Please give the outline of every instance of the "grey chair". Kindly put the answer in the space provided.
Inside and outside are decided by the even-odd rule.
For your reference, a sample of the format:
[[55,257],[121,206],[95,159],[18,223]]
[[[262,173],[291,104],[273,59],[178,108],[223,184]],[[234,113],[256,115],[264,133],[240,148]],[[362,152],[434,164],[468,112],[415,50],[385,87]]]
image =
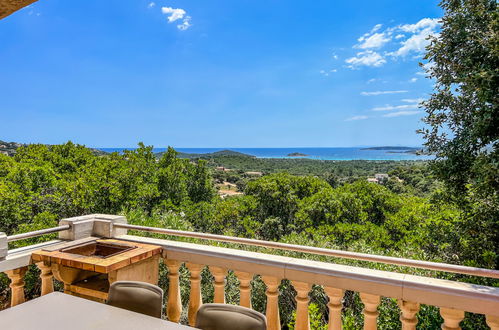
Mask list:
[[145,282],[129,281],[117,281],[111,284],[108,296],[107,304],[113,306],[144,314],[155,317],[161,318],[162,312],[163,290],[157,286]]
[[197,312],[196,321],[196,328],[204,330],[266,330],[266,317],[262,314],[251,309],[239,306],[223,304],[203,304]]

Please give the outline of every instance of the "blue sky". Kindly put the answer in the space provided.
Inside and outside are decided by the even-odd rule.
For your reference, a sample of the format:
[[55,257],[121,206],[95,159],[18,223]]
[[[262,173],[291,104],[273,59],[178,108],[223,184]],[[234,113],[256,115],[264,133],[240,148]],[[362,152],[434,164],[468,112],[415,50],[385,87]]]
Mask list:
[[432,85],[418,66],[427,36],[438,32],[438,18],[443,15],[437,1],[354,1],[228,0],[130,1],[96,0],[42,0],[0,21],[0,140],[58,144],[68,140],[94,147],[135,146],[138,141],[157,146],[194,147],[334,147],[368,145],[421,145],[421,137],[414,132],[423,125],[420,120],[423,114],[416,104],[431,91]]

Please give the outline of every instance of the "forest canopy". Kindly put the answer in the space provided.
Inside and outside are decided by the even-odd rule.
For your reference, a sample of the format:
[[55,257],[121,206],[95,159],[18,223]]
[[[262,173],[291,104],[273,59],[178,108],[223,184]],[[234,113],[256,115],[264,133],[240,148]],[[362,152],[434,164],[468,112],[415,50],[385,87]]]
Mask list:
[[[143,225],[279,241],[298,244],[469,265],[492,268],[496,267],[492,242],[483,242],[481,249],[472,251],[466,240],[457,230],[465,214],[457,205],[447,200],[440,184],[430,172],[427,163],[417,162],[391,164],[371,162],[330,163],[328,168],[321,164],[319,173],[312,175],[296,175],[277,170],[259,177],[246,177],[244,171],[218,172],[204,160],[180,159],[172,147],[158,159],[152,152],[152,147],[141,144],[134,150],[99,156],[86,147],[69,142],[62,145],[49,146],[37,144],[20,147],[14,156],[0,155],[0,231],[12,234],[55,226],[59,219],[93,213],[124,214],[131,223]],[[239,184],[244,194],[223,198],[216,194],[215,181],[226,174],[243,181]],[[376,172],[380,167],[388,170],[390,178],[381,184],[367,182],[365,174]],[[351,322],[361,324],[353,312],[360,304],[354,294],[346,304],[352,308]],[[312,296],[317,307],[324,313],[323,293],[319,290]],[[292,308],[282,311],[283,323],[292,322],[293,312]],[[37,277],[27,283],[28,294],[36,294]],[[439,323],[438,313],[430,310],[431,322]],[[395,313],[396,306],[385,305],[386,313]],[[0,280],[0,290],[6,290],[7,279]],[[356,264],[345,260],[334,260],[338,262]],[[23,243],[35,243],[36,238]],[[282,290],[293,290],[289,285]],[[453,278],[448,275],[438,274],[446,278]]]

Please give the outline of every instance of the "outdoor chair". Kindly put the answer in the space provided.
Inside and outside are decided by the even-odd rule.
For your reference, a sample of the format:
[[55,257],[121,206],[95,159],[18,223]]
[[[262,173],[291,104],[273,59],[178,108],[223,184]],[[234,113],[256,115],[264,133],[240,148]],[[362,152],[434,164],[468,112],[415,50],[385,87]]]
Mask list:
[[155,317],[161,318],[162,312],[163,290],[157,286],[145,282],[129,281],[117,281],[111,284],[108,296],[107,304],[113,306]]
[[197,312],[196,321],[196,328],[203,330],[266,330],[266,317],[262,314],[251,309],[239,306],[223,304],[203,304]]

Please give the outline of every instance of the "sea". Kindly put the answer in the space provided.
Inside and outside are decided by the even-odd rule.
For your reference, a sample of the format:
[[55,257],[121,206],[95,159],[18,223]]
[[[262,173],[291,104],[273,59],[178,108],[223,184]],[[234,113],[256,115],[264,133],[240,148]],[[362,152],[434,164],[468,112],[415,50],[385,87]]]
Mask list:
[[[433,157],[426,155],[417,155],[410,153],[406,153],[398,151],[382,150],[365,150],[359,147],[323,147],[319,148],[307,147],[297,147],[295,148],[290,147],[286,148],[175,148],[178,152],[199,154],[208,153],[225,150],[231,150],[254,156],[258,158],[302,158],[322,160],[413,160],[427,160]],[[137,148],[95,148],[107,152],[121,152],[124,150],[133,150]],[[308,156],[298,157],[293,157],[287,156],[292,153],[300,153]],[[153,152],[157,153],[167,150],[167,148],[154,148]]]

